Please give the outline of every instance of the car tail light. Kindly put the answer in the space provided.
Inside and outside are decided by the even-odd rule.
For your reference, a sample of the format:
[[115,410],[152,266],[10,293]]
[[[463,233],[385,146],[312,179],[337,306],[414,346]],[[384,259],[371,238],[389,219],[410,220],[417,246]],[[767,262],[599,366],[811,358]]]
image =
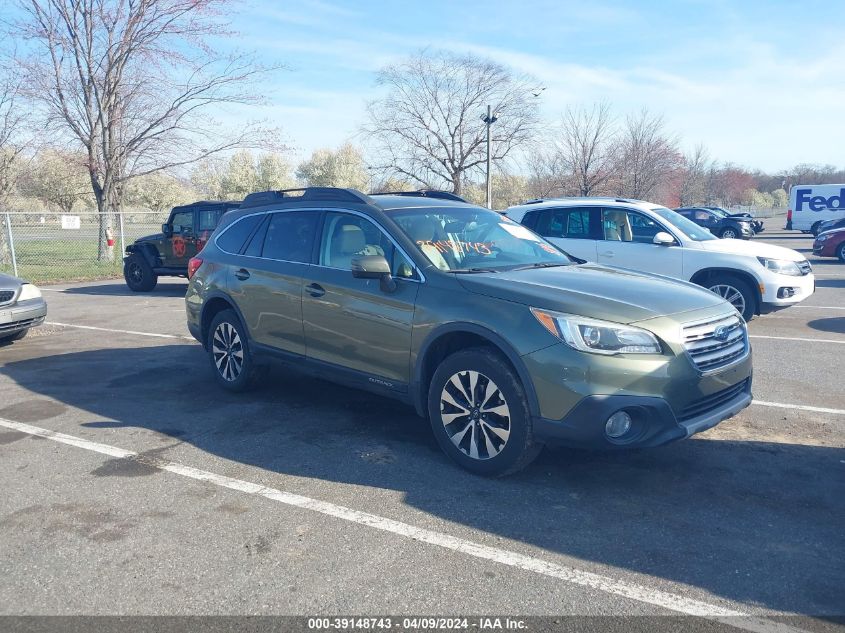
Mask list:
[[203,263],[202,258],[194,257],[189,260],[187,274],[188,279],[190,280]]
[[788,209],[787,216],[787,221],[791,222],[792,220],[792,209]]

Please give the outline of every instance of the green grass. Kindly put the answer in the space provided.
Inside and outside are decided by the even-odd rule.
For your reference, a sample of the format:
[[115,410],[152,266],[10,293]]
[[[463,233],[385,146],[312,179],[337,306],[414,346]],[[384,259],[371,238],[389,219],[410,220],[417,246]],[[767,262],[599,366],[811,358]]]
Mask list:
[[[34,283],[48,283],[116,278],[122,277],[122,256],[119,245],[114,248],[115,262],[97,261],[97,239],[85,240],[24,240],[16,242],[15,247],[19,276]],[[12,272],[10,264],[0,267],[1,272]]]

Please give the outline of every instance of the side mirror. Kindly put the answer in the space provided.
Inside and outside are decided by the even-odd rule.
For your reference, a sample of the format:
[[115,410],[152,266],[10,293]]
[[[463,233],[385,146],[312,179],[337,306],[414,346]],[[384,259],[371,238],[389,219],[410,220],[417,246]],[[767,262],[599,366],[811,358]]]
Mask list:
[[351,261],[351,270],[353,277],[361,279],[380,279],[380,288],[385,292],[391,292],[395,291],[397,286],[395,281],[392,276],[389,264],[384,256],[380,255],[356,256]]
[[165,223],[161,225],[161,231],[165,237],[171,237],[172,235],[172,226],[167,223]]
[[653,244],[663,246],[670,246],[676,244],[675,240],[672,235],[666,232],[662,231],[656,234],[653,239]]

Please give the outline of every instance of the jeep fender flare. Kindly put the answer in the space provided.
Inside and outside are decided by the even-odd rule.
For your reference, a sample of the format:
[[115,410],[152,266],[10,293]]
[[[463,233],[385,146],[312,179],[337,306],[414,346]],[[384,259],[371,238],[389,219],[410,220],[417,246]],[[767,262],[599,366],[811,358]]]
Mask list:
[[125,249],[128,254],[124,259],[124,262],[130,255],[138,255],[142,256],[152,269],[157,268],[159,264],[158,260],[159,256],[158,252],[154,245],[142,242],[131,244]]
[[445,335],[457,333],[467,333],[486,340],[486,343],[495,348],[508,360],[515,370],[523,386],[528,403],[529,411],[532,417],[540,417],[539,403],[533,383],[522,359],[515,349],[500,335],[487,328],[471,322],[452,322],[438,326],[430,332],[421,346],[414,365],[411,386],[411,400],[418,414],[423,417],[427,417],[428,382],[425,378],[425,362],[433,345]]

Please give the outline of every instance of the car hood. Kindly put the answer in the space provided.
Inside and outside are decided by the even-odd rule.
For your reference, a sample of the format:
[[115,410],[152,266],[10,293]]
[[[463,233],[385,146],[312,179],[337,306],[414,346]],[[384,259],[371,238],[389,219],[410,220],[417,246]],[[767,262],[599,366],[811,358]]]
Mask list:
[[159,233],[149,235],[140,237],[135,240],[135,242],[154,241],[160,240],[164,238],[164,234]]
[[839,227],[841,228],[831,229],[820,232],[816,238],[817,239],[823,235],[831,236],[834,235],[839,235],[845,233],[845,227]]
[[694,285],[662,277],[642,274],[622,269],[592,264],[547,268],[518,270],[457,276],[462,286],[471,292],[536,307],[622,323],[631,323],[657,317],[713,307],[725,303],[726,311],[732,308],[717,295]]
[[803,255],[792,249],[771,244],[760,242],[731,239],[717,239],[697,242],[696,246],[701,249],[710,251],[774,259],[781,259],[799,262],[806,260]]
[[0,288],[9,289],[16,288],[25,282],[23,280],[8,274],[0,273]]

